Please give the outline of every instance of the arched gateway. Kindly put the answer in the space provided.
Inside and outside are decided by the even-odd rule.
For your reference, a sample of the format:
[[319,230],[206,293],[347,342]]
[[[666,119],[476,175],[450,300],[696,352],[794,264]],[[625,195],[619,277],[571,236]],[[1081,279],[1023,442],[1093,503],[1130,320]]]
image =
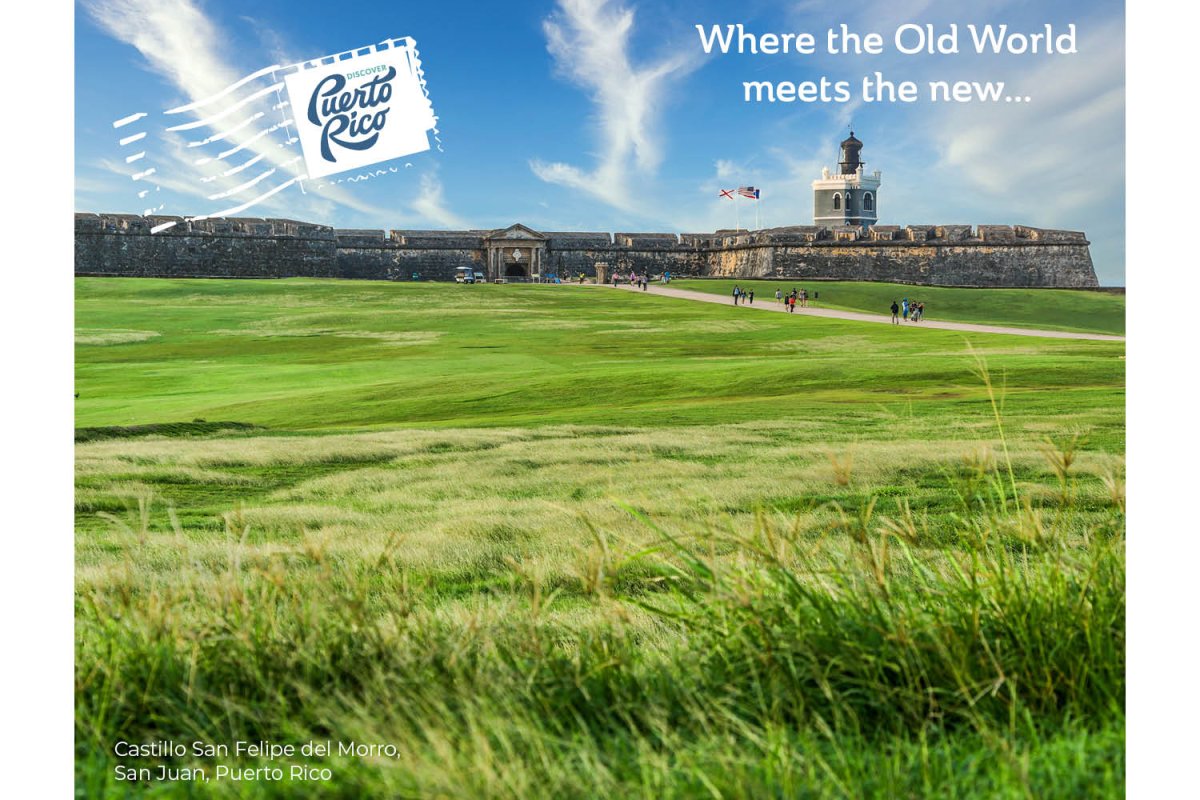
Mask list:
[[515,281],[536,279],[541,276],[546,255],[547,237],[521,224],[515,224],[507,228],[495,230],[485,236],[483,241],[489,282],[501,279]]

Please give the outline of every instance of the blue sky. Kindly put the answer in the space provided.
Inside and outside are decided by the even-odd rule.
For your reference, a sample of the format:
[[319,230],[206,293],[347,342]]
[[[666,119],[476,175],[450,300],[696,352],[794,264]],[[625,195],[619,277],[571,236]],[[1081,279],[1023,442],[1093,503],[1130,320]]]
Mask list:
[[[1101,283],[1124,285],[1125,63],[1123,4],[1111,2],[1076,3],[912,0],[861,3],[550,0],[539,2],[318,3],[247,0],[235,4],[196,0],[81,0],[76,9],[76,209],[140,213],[111,122],[138,110],[158,111],[190,101],[254,70],[355,48],[389,37],[412,36],[420,51],[444,149],[402,159],[413,166],[367,182],[304,194],[292,187],[245,215],[286,217],[356,228],[501,227],[518,221],[540,230],[704,231],[733,226],[733,206],[717,197],[718,189],[750,184],[762,188],[761,225],[811,224],[811,181],[836,160],[838,144],[852,122],[870,169],[881,169],[880,223],[1025,224],[1087,231]],[[877,70],[892,80],[998,80],[1032,102],[983,104],[745,104],[743,80],[857,80]],[[821,32],[836,24],[883,33],[888,52],[877,56],[704,55],[694,25],[740,23],[755,32]],[[1077,55],[978,56],[970,49],[967,24],[1006,23],[1015,31],[1077,24]],[[959,55],[902,56],[892,50],[890,31],[903,22],[961,25]],[[184,176],[163,182],[163,213],[199,214],[201,199]],[[741,206],[743,226],[754,219],[749,204]]]

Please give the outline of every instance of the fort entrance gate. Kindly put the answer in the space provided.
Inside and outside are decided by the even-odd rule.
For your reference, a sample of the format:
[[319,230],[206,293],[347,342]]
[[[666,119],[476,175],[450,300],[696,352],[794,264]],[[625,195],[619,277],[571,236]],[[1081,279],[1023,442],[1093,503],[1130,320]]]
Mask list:
[[516,224],[507,228],[490,232],[483,240],[489,281],[500,279],[511,280],[526,280],[540,276],[546,255],[547,237],[523,225]]

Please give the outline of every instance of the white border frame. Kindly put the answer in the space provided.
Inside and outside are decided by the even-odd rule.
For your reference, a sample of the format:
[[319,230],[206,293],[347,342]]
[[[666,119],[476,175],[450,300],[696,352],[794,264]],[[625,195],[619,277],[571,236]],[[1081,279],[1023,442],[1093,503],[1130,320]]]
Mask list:
[[[4,60],[39,64],[38,80],[10,85],[9,108],[36,108],[50,119],[39,133],[40,159],[10,159],[9,196],[21,199],[17,216],[12,218],[6,296],[12,298],[3,315],[8,370],[5,395],[12,439],[7,475],[6,550],[0,582],[7,625],[4,683],[9,722],[4,731],[5,788],[12,797],[73,797],[73,724],[72,366],[73,362],[72,211],[73,5],[52,2],[5,29]],[[1193,467],[1198,449],[1195,416],[1195,370],[1189,345],[1194,339],[1198,281],[1186,249],[1186,227],[1156,231],[1159,212],[1143,199],[1156,196],[1153,176],[1127,169],[1128,234],[1127,283],[1132,292],[1128,311],[1129,621],[1127,795],[1132,798],[1173,797],[1194,782],[1196,695],[1192,622],[1200,584]],[[1162,80],[1162,75],[1192,75],[1196,7],[1153,0],[1127,8],[1127,154],[1150,153],[1164,126],[1187,127],[1177,110],[1188,93],[1186,82]],[[0,145],[13,154],[28,146],[25,128],[0,128]],[[1185,147],[1182,171],[1195,173],[1194,159]],[[55,42],[55,58],[42,58],[46,42]],[[55,92],[53,107],[46,102],[47,86]]]

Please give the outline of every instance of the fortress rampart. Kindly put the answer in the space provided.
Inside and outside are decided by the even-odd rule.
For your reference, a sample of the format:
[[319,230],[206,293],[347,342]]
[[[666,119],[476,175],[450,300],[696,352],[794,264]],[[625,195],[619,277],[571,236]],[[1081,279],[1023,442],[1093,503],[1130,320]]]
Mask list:
[[[1019,226],[928,225],[851,227],[794,226],[749,232],[728,230],[696,234],[640,233],[538,232],[519,225],[493,231],[349,230],[283,219],[228,218],[189,223],[177,217],[79,213],[75,214],[75,274],[84,275],[179,277],[329,277],[383,280],[451,280],[459,267],[471,267],[494,279],[546,275],[607,277],[614,270],[718,277],[830,279],[901,282],[930,285],[1085,288],[1098,285],[1084,233]],[[153,235],[149,229],[169,220],[180,223]]]

